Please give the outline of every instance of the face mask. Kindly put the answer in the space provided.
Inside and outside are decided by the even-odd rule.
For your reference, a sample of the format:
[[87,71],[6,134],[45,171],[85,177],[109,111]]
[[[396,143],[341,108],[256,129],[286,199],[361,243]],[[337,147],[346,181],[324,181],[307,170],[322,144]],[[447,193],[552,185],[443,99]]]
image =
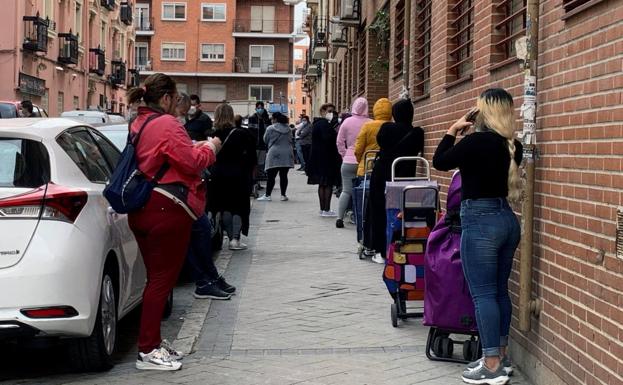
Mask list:
[[197,107],[195,106],[191,106],[188,111],[188,115],[190,116],[194,116],[197,112]]
[[328,112],[325,117],[328,121],[332,121],[333,119],[333,114],[332,112]]
[[261,114],[259,115],[263,114],[264,110],[263,108],[257,108],[256,110],[257,114]]
[[338,123],[341,123],[342,122],[342,118],[338,118]]

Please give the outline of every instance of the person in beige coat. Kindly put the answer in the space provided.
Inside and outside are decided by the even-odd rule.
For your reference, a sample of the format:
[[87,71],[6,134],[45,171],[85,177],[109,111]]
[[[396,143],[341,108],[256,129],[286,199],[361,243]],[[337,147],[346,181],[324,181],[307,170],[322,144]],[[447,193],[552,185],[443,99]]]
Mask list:
[[355,156],[359,164],[357,172],[357,176],[364,176],[364,161],[363,157],[365,152],[371,150],[379,150],[379,146],[377,142],[377,135],[383,123],[388,122],[392,120],[392,104],[388,98],[382,98],[377,100],[373,108],[374,120],[365,123],[362,127],[357,137],[355,144]]

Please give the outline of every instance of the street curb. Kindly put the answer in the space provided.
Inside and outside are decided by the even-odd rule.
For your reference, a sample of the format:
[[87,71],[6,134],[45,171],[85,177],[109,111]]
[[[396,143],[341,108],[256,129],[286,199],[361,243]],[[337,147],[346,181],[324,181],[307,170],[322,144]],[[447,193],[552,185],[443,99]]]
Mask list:
[[[174,341],[175,348],[187,355],[194,352],[194,348],[202,330],[206,318],[209,312],[212,301],[211,299],[194,299],[190,310],[185,314],[183,323]],[[219,272],[222,274],[226,271],[232,256],[232,251],[228,250],[221,250],[215,263]]]

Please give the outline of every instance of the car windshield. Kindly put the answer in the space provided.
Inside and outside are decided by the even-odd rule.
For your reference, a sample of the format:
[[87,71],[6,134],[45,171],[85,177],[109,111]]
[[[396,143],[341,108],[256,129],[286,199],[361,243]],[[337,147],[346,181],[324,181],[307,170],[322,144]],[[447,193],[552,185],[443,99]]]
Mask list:
[[0,138],[0,187],[33,188],[38,187],[48,182],[50,178],[50,168],[48,152],[42,143],[30,140],[10,138]]
[[15,105],[8,103],[0,103],[0,118],[16,118],[17,116],[17,111]]
[[126,145],[127,141],[128,134],[127,130],[101,130],[100,132],[114,144],[119,150],[119,151],[123,151]]

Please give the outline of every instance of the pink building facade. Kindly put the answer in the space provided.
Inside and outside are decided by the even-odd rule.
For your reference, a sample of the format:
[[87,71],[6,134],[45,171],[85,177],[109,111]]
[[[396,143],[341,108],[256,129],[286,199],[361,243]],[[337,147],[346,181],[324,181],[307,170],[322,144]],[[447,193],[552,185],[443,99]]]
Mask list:
[[134,64],[134,28],[132,24],[132,2],[113,0],[25,0],[3,2],[3,11],[0,15],[1,23],[0,32],[0,100],[30,100],[46,110],[50,116],[57,116],[64,111],[76,109],[99,108],[110,112],[126,114],[125,92],[139,80]]

